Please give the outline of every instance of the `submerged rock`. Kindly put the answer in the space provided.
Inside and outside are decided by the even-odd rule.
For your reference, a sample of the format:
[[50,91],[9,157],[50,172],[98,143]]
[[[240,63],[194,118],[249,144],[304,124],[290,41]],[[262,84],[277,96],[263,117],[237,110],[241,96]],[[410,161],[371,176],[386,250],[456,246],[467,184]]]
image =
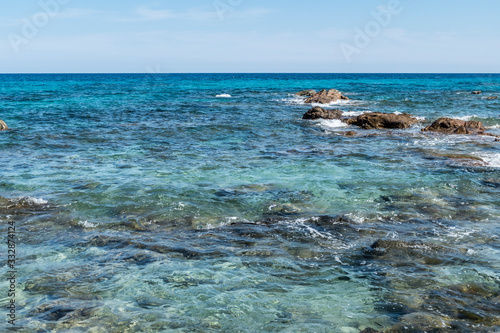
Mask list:
[[412,265],[418,264],[429,265],[435,265],[442,264],[446,262],[454,262],[460,259],[463,253],[466,252],[466,249],[460,249],[458,250],[439,245],[421,242],[411,242],[400,240],[393,240],[379,239],[371,245],[371,247],[365,249],[364,253],[367,257],[387,260],[391,266]]
[[9,129],[7,125],[4,121],[0,119],[0,131],[8,130]]
[[425,158],[431,159],[438,158],[446,159],[444,160],[451,163],[457,163],[461,165],[470,166],[486,166],[489,164],[480,157],[468,154],[450,153],[443,153],[430,151],[425,154],[429,155]]
[[432,308],[439,308],[442,315],[446,316],[454,321],[452,324],[461,325],[461,326],[474,324],[477,329],[476,332],[482,331],[487,332],[496,332],[500,322],[500,316],[498,312],[498,291],[496,283],[484,283],[470,282],[460,285],[453,285],[430,291],[424,297],[426,305]]
[[25,197],[9,199],[0,197],[0,214],[19,215],[29,215],[36,212],[43,212],[55,209],[45,200],[32,197]]
[[382,333],[382,331],[379,331],[372,328],[365,328],[364,330],[359,333]]
[[430,125],[421,130],[425,132],[429,131],[448,134],[468,134],[466,135],[475,134],[484,134],[485,129],[483,124],[479,121],[466,121],[444,117],[440,118]]
[[345,122],[350,125],[355,125],[360,127],[364,129],[403,129],[408,128],[419,121],[413,116],[409,114],[405,113],[400,114],[388,113],[375,112],[373,113],[369,113],[363,114],[355,118],[347,119]]
[[314,95],[318,93],[314,90],[310,89],[308,90],[304,90],[297,93],[296,94],[296,95],[301,96],[305,96],[309,97]]
[[355,136],[358,134],[354,131],[345,131],[347,132],[343,132],[342,135],[348,137]]
[[324,89],[305,100],[305,103],[315,103],[326,104],[339,100],[349,100],[349,98],[345,96],[342,95],[341,92],[335,89],[326,90]]
[[406,314],[400,318],[400,322],[387,330],[386,331],[387,333],[406,332],[451,332],[449,323],[449,319],[447,318],[424,312],[413,312],[415,313]]
[[326,110],[318,106],[311,109],[304,114],[302,119],[309,119],[313,120],[318,119],[340,119],[343,113],[342,111],[337,109],[331,110]]
[[385,251],[397,250],[400,251],[414,250],[433,251],[446,251],[450,250],[442,246],[433,244],[429,244],[421,242],[410,242],[399,240],[391,240],[379,239],[371,245],[371,249],[377,249]]

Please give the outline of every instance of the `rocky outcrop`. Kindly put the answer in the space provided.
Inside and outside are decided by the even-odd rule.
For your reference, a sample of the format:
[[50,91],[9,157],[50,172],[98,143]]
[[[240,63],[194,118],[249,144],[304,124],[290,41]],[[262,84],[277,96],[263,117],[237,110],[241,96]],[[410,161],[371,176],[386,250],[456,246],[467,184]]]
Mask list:
[[473,91],[472,94],[480,94],[483,92],[481,91]]
[[0,131],[8,130],[9,129],[7,125],[4,121],[0,120]]
[[308,97],[313,96],[318,93],[314,90],[308,89],[310,90],[304,90],[297,93],[296,94],[296,95],[301,96],[306,96]]
[[421,130],[425,132],[429,131],[448,134],[468,134],[466,135],[475,134],[484,134],[485,129],[483,124],[479,121],[466,121],[444,117],[440,118],[430,125]]
[[355,125],[360,127],[364,129],[405,129],[418,122],[418,120],[413,116],[406,113],[399,114],[387,113],[375,112],[373,113],[369,113],[363,114],[355,118],[347,119],[345,122],[350,125]]
[[348,100],[349,98],[345,96],[342,95],[340,91],[333,89],[329,89],[331,90],[322,90],[319,92],[313,95],[305,100],[305,103],[315,103],[326,104],[339,100]]
[[491,96],[487,97],[487,100],[495,100],[499,97],[497,96]]
[[342,111],[337,109],[331,110],[326,110],[320,107],[314,107],[308,111],[304,114],[302,119],[312,120],[319,119],[340,119],[343,113]]

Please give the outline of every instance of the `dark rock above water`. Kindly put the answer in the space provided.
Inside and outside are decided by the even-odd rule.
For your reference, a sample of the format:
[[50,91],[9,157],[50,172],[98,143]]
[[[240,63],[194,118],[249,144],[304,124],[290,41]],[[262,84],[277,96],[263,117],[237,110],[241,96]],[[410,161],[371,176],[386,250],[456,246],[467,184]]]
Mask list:
[[487,100],[495,100],[499,97],[497,96],[491,96],[487,97]]
[[339,100],[348,100],[349,98],[345,96],[342,95],[341,92],[335,89],[326,90],[324,89],[305,100],[305,103],[317,103],[326,104]]
[[429,131],[450,134],[484,134],[485,129],[483,124],[479,121],[466,121],[444,117],[440,118],[433,123],[422,130],[423,132]]
[[360,127],[364,129],[377,129],[381,128],[394,129],[403,129],[408,128],[419,121],[413,116],[406,113],[401,114],[385,113],[376,112],[370,113],[363,114],[355,118],[345,120],[348,125],[355,125]]
[[472,94],[480,94],[483,92],[481,91],[473,91]]
[[308,90],[304,90],[297,93],[296,94],[296,95],[301,96],[305,96],[309,97],[314,95],[318,93],[314,90],[310,89]]
[[337,109],[331,110],[326,110],[320,107],[314,107],[308,111],[304,114],[302,119],[313,119],[311,120],[320,119],[340,119],[343,113],[342,111]]
[[9,129],[7,125],[4,121],[0,119],[0,131],[8,130]]

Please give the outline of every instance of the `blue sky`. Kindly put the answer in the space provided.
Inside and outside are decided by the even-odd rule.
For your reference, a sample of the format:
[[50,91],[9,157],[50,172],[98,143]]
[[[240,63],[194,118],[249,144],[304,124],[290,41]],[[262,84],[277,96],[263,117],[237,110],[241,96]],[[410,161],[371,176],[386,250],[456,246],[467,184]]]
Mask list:
[[482,0],[473,3],[448,0],[360,0],[356,1],[316,0],[305,1],[287,0],[186,0],[182,1],[84,0],[25,0],[21,1],[3,1],[0,5],[0,73],[131,72],[149,73],[202,72],[481,72],[500,73],[500,1]]

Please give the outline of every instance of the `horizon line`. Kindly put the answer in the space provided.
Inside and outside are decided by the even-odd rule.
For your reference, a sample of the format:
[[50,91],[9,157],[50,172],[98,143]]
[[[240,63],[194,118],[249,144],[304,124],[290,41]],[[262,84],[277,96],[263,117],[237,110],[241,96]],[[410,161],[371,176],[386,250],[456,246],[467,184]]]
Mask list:
[[66,74],[68,75],[103,74],[108,74],[113,75],[128,74],[151,75],[160,75],[183,74],[229,74],[227,75],[236,74],[419,74],[423,75],[436,74],[471,74],[475,75],[484,74],[500,74],[500,72],[161,72],[157,73],[139,72],[11,72],[13,73],[3,72],[0,75],[62,75]]

